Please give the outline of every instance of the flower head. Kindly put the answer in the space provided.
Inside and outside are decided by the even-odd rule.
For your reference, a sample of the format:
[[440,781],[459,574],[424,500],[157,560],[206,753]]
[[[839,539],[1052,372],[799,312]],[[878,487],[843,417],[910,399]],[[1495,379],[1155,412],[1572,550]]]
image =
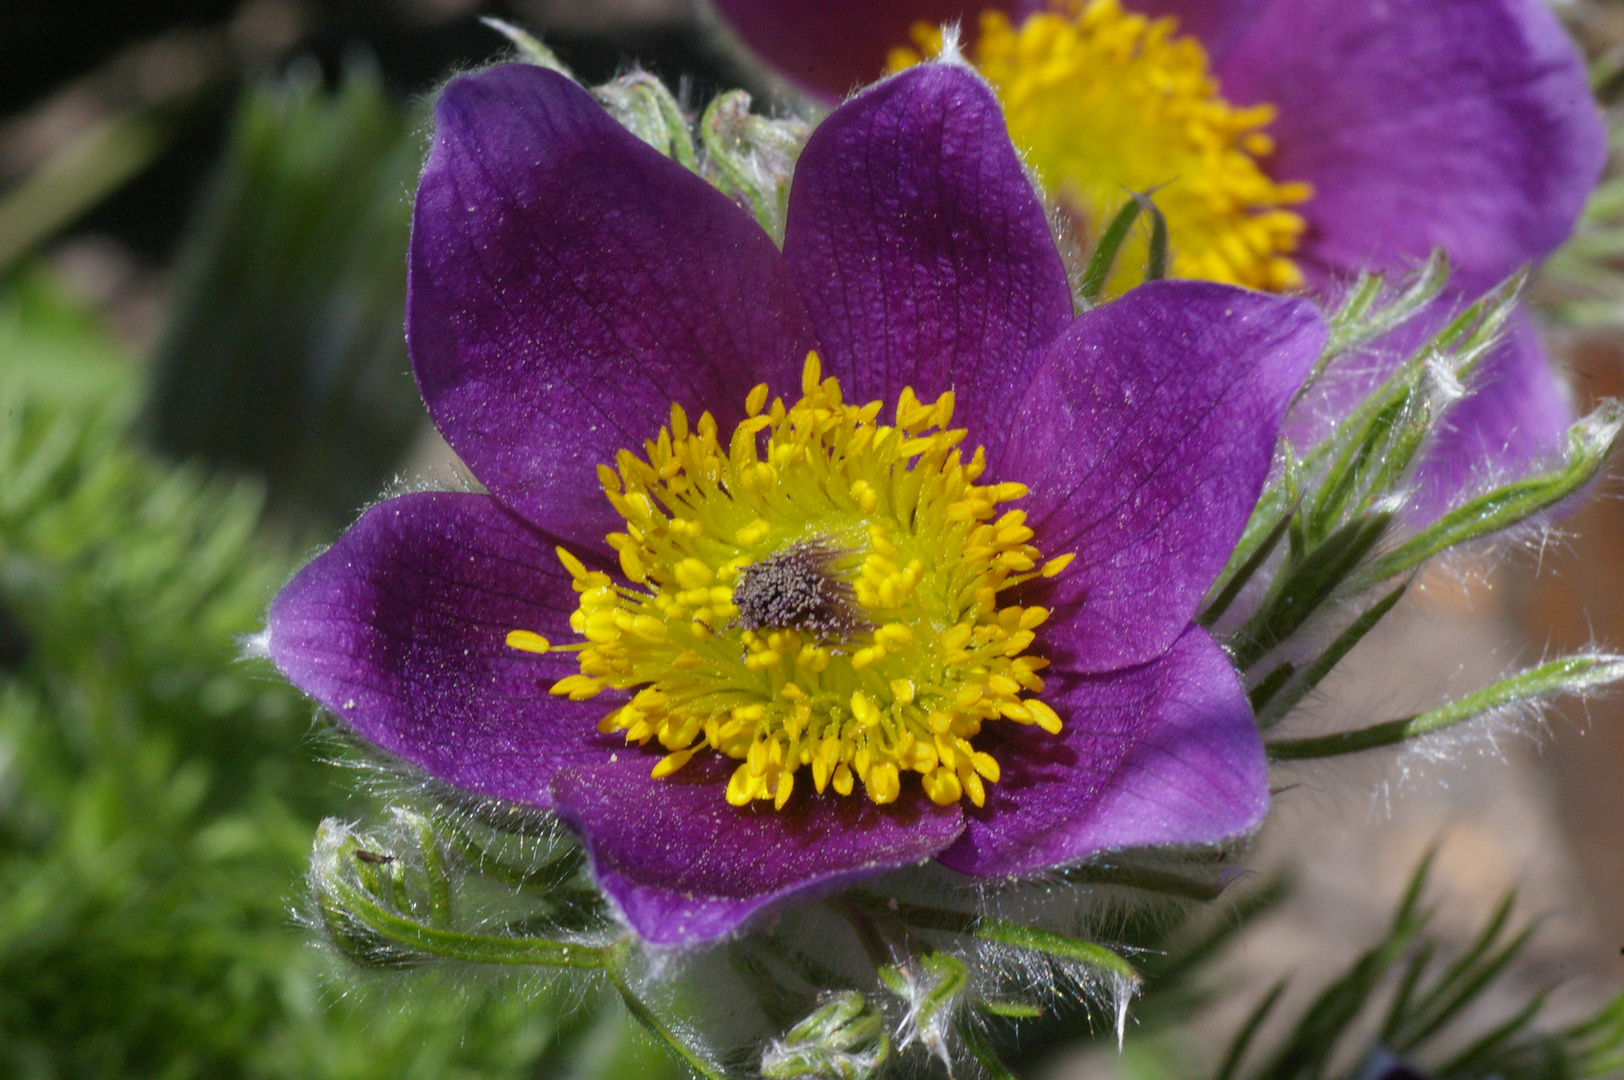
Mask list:
[[1192,618],[1235,543],[1264,482],[1286,405],[1320,350],[1325,325],[1309,302],[1205,282],[1155,282],[1075,318],[1064,266],[990,90],[970,71],[930,63],[884,81],[833,112],[807,143],[794,176],[782,253],[741,208],[625,131],[567,78],[535,66],[496,67],[449,83],[417,197],[407,331],[417,378],[434,422],[491,494],[419,493],[379,503],[290,583],[271,608],[268,647],[281,670],[367,740],[464,792],[553,810],[583,836],[597,879],[630,926],[658,945],[724,935],[770,904],[931,858],[968,876],[1020,876],[1125,845],[1209,843],[1250,830],[1268,807],[1262,747],[1233,664]]
[[[1096,235],[1132,191],[1152,190],[1169,223],[1175,276],[1235,282],[1259,288],[1334,294],[1354,271],[1403,271],[1441,247],[1454,263],[1453,291],[1408,337],[1387,341],[1362,380],[1304,408],[1336,411],[1460,304],[1555,249],[1567,236],[1605,161],[1606,138],[1579,56],[1543,0],[1093,0],[1046,4],[1023,0],[971,4],[905,0],[858,4],[835,0],[717,0],[717,7],[750,46],[801,86],[827,99],[935,47],[935,25],[957,20],[974,36],[967,55],[992,83],[1006,107],[1010,132],[1049,190],[1087,235]],[[1500,479],[1560,453],[1572,415],[1530,324],[1522,319],[1477,373],[1471,394],[1457,403],[1421,470],[1413,515],[1433,517],[1485,472]]]

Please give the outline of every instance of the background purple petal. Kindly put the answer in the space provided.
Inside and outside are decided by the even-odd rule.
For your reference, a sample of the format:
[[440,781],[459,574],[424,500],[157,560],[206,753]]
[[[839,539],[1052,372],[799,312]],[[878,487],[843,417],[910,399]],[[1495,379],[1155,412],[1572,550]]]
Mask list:
[[840,377],[848,400],[893,402],[908,384],[927,399],[950,388],[958,391],[955,423],[969,427],[973,441],[1001,440],[1010,411],[1043,347],[1069,323],[1073,309],[1065,272],[1042,209],[1010,142],[996,100],[979,77],[960,67],[933,63],[908,70],[846,103],[817,129],[799,160],[789,206],[785,253],[817,334],[827,371]]
[[1270,102],[1280,114],[1270,131],[1279,144],[1267,167],[1278,178],[1311,182],[1316,195],[1300,209],[1311,225],[1301,251],[1308,268],[1324,274],[1353,269],[1407,266],[1441,245],[1459,267],[1454,286],[1467,295],[1486,289],[1527,261],[1540,259],[1565,239],[1605,160],[1605,133],[1578,54],[1555,17],[1541,0],[1276,0],[1254,18],[1217,69],[1225,96],[1238,103]]
[[989,0],[980,4],[967,4],[960,0],[898,0],[892,3],[869,0],[713,0],[713,6],[747,47],[787,79],[816,96],[832,103],[883,74],[888,54],[894,46],[913,46],[908,30],[918,21],[933,25],[958,22],[972,30],[981,10],[995,8],[1013,12],[1035,6],[1030,0]]
[[807,890],[822,890],[927,859],[951,843],[964,828],[958,806],[936,807],[913,785],[898,802],[882,808],[861,796],[812,795],[802,773],[802,788],[782,812],[762,803],[738,809],[724,801],[725,782],[738,763],[712,754],[700,757],[670,777],[655,781],[648,773],[660,755],[622,747],[616,762],[563,769],[552,783],[558,812],[585,836],[596,878],[640,936],[658,945],[683,945],[725,935],[764,907]]
[[1470,394],[1448,408],[1417,474],[1416,494],[1407,513],[1414,524],[1424,524],[1435,519],[1487,480],[1506,480],[1524,476],[1540,465],[1560,458],[1566,447],[1566,432],[1575,419],[1571,406],[1556,379],[1531,319],[1521,311],[1512,323],[1504,342],[1486,359],[1470,382]]
[[1236,42],[1242,39],[1252,24],[1275,0],[1124,0],[1123,7],[1156,18],[1171,16],[1176,19],[1178,33],[1193,35],[1201,42],[1213,64],[1219,64]]
[[695,417],[708,408],[727,431],[743,414],[743,396],[758,381],[791,391],[811,342],[802,309],[777,249],[751,218],[705,182],[644,144],[608,117],[586,92],[556,73],[534,66],[508,65],[452,80],[439,101],[434,145],[418,191],[411,248],[407,335],[420,388],[440,432],[497,497],[538,525],[580,547],[603,548],[603,535],[620,523],[599,490],[594,467],[654,436],[677,400]]
[[1033,873],[1110,849],[1157,844],[1205,844],[1246,833],[1260,823],[1269,805],[1264,749],[1242,686],[1227,656],[1202,629],[1191,627],[1162,657],[1145,666],[1100,676],[1055,675],[1045,696],[1065,724],[1058,739],[1035,729],[1000,723],[986,728],[978,743],[1001,763],[1002,779],[988,786],[986,806],[966,809],[965,835],[938,858],[944,865],[967,874],[985,876]]
[[608,707],[601,701],[574,703],[546,693],[555,680],[576,670],[575,653],[540,656],[509,649],[504,642],[509,629],[528,629],[556,641],[575,639],[567,624],[577,599],[550,543],[492,499],[479,495],[436,493],[393,498],[372,508],[328,550],[302,569],[272,603],[268,621],[271,657],[289,679],[370,742],[462,790],[549,807],[547,783],[556,769],[575,762],[602,760],[613,742],[595,735],[596,724]]
[[1325,335],[1324,322],[1310,302],[1204,282],[1153,281],[1085,314],[1051,347],[1020,407],[1006,454],[988,470],[991,480],[1025,482],[1031,493],[1022,503],[1045,556],[1076,553],[1077,559],[1037,599],[1054,610],[1052,625],[1065,625],[1061,652],[1044,636],[1045,653],[1061,667],[1081,672],[1106,671],[1154,659],[1182,633],[1235,544],[1265,481],[1285,408],[1317,356]]

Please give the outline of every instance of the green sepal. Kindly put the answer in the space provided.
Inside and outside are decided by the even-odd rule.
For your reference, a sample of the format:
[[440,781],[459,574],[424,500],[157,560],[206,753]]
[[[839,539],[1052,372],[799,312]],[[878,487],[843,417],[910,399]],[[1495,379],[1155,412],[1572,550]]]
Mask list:
[[1107,947],[1049,931],[1029,927],[1006,920],[948,909],[897,901],[879,901],[873,896],[860,896],[862,900],[871,904],[877,903],[906,924],[923,929],[938,930],[974,937],[1048,955],[1058,960],[1083,965],[1132,989],[1140,984],[1140,976],[1129,962]]
[[1104,231],[1089,260],[1078,288],[1078,293],[1082,300],[1091,304],[1096,302],[1103,291],[1118,254],[1141,210],[1141,205],[1137,199],[1130,198],[1113,217]]
[[1359,729],[1320,736],[1270,740],[1265,746],[1272,761],[1302,760],[1338,756],[1402,743],[1441,731],[1499,709],[1562,695],[1581,694],[1624,680],[1624,656],[1600,654],[1567,657],[1530,668],[1428,712]]
[[1381,302],[1386,280],[1378,273],[1363,273],[1358,276],[1343,302],[1328,321],[1327,341],[1310,378],[1310,383],[1336,359],[1373,341],[1413,318],[1440,295],[1450,276],[1451,270],[1446,253],[1440,248],[1434,250],[1424,264],[1393,298],[1385,303]]
[[499,18],[482,15],[480,22],[505,37],[515,46],[522,61],[555,71],[573,80],[575,76],[540,39],[520,27]]
[[1229,647],[1238,669],[1245,671],[1289,637],[1332,597],[1373,549],[1392,523],[1390,513],[1375,513],[1347,523],[1282,571],[1261,607],[1232,637]]
[[432,922],[432,916],[411,911],[411,889],[405,885],[402,855],[368,846],[335,819],[326,819],[318,829],[310,871],[310,883],[329,933],[351,959],[370,966],[397,966],[402,962],[440,958],[483,964],[522,965],[596,970],[605,966],[608,951],[602,946],[527,936],[502,936],[461,932]]
[[1559,467],[1494,489],[1460,506],[1374,561],[1365,571],[1361,581],[1367,587],[1408,571],[1444,550],[1491,535],[1531,518],[1579,491],[1597,475],[1617,444],[1624,427],[1624,405],[1609,401],[1569,428],[1566,460]]
[[1167,275],[1169,236],[1165,217],[1152,199],[1154,189],[1148,193],[1130,192],[1130,197],[1112,218],[1100,237],[1077,286],[1077,297],[1085,307],[1097,304],[1109,280],[1119,254],[1141,213],[1147,214],[1151,221],[1144,281],[1159,280]]
[[[1314,689],[1402,598],[1408,588],[1408,581],[1388,593],[1358,616],[1307,667],[1300,669],[1285,663],[1250,692],[1250,699],[1259,727],[1266,729],[1289,712],[1299,701]],[[1272,680],[1277,672],[1281,678]]]

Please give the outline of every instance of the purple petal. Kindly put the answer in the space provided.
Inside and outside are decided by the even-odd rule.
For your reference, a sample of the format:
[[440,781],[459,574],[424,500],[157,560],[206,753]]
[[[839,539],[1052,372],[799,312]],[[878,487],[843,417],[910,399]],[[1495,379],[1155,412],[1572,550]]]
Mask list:
[[998,9],[1013,12],[1031,6],[1030,0],[996,0],[970,5],[960,0],[904,0],[876,3],[871,0],[713,0],[714,6],[745,45],[780,74],[811,94],[831,103],[883,74],[890,49],[899,46],[913,46],[909,31],[918,22],[934,25],[957,22],[972,30],[981,10]]
[[789,206],[785,253],[817,334],[828,371],[841,377],[848,401],[893,401],[906,385],[928,400],[949,388],[957,391],[957,419],[977,442],[1003,435],[1013,401],[1024,388],[1041,349],[1070,322],[1072,307],[1066,276],[1042,208],[1008,138],[996,100],[978,76],[956,65],[932,64],[915,67],[864,92],[828,117],[813,134],[799,160]]
[[1278,177],[1312,183],[1316,195],[1301,209],[1311,225],[1301,252],[1305,261],[1322,272],[1406,266],[1441,245],[1459,267],[1455,286],[1468,295],[1489,287],[1527,261],[1540,259],[1565,239],[1605,160],[1605,133],[1576,50],[1543,0],[1274,0],[1217,67],[1224,95],[1239,103],[1270,102],[1280,113],[1271,131],[1279,146],[1268,167]]
[[539,656],[506,647],[507,632],[524,628],[554,640],[575,638],[567,620],[576,605],[569,578],[547,540],[488,496],[434,492],[392,499],[370,509],[332,547],[301,570],[272,603],[268,621],[270,655],[286,676],[365,739],[452,785],[471,792],[548,807],[548,780],[563,765],[604,759],[614,742],[595,735],[596,723],[607,709],[601,702],[574,703],[546,692],[555,680],[576,670],[573,653]]
[[1198,39],[1214,64],[1220,63],[1236,42],[1242,38],[1256,19],[1274,0],[1125,0],[1124,7],[1154,18],[1171,17],[1177,19],[1177,33],[1192,35]]
[[967,874],[986,876],[1032,873],[1107,850],[1159,844],[1208,844],[1249,832],[1262,820],[1269,804],[1264,751],[1242,685],[1227,656],[1202,629],[1191,627],[1161,658],[1141,667],[1100,676],[1057,675],[1045,696],[1065,724],[1058,739],[1036,729],[998,723],[983,730],[984,747],[1001,763],[1002,779],[987,786],[986,806],[968,810],[965,835],[938,858],[944,865]]
[[1503,343],[1484,361],[1470,384],[1470,394],[1449,408],[1418,472],[1416,493],[1407,514],[1418,526],[1434,520],[1487,481],[1504,481],[1528,474],[1543,464],[1559,459],[1566,447],[1566,434],[1575,417],[1539,340],[1537,331],[1526,313],[1519,313]]
[[418,191],[411,248],[408,336],[419,385],[440,432],[494,495],[539,526],[575,544],[603,549],[603,534],[620,523],[599,490],[594,467],[654,436],[677,401],[695,417],[710,409],[726,431],[743,415],[743,397],[757,381],[792,390],[812,338],[780,254],[752,219],[708,184],[647,146],[607,116],[585,91],[553,71],[510,64],[453,80],[440,97],[434,145]]
[[1045,643],[1050,658],[1070,671],[1101,672],[1149,661],[1183,632],[1238,539],[1266,479],[1284,410],[1320,351],[1326,327],[1310,303],[1206,282],[1152,282],[1082,316],[1050,350],[1020,408],[1004,459],[988,470],[991,480],[1024,482],[1031,490],[1023,505],[1045,556],[1075,553],[1077,558],[1040,597],[1067,629],[1062,653]]
[[739,809],[724,799],[726,780],[737,763],[714,755],[694,761],[671,777],[655,780],[648,774],[659,755],[623,749],[616,762],[565,769],[552,782],[558,812],[584,835],[597,881],[643,938],[657,945],[683,945],[725,935],[763,908],[798,894],[823,890],[926,859],[949,845],[963,830],[963,818],[958,806],[937,807],[914,788],[895,803],[882,808],[860,796],[815,795],[803,788],[782,812],[760,803]]

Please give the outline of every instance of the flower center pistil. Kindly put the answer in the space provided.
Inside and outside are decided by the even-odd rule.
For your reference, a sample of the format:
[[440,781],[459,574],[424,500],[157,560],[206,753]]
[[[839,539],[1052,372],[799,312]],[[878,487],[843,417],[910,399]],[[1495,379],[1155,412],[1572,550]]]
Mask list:
[[[1096,238],[1132,192],[1151,192],[1167,220],[1172,241],[1171,274],[1277,291],[1300,286],[1302,274],[1290,256],[1306,226],[1303,217],[1285,208],[1308,200],[1309,184],[1273,181],[1258,164],[1274,150],[1264,129],[1276,116],[1273,105],[1235,108],[1221,97],[1204,49],[1195,38],[1176,34],[1176,20],[1125,13],[1117,0],[1069,4],[1072,13],[1049,12],[1031,15],[1016,27],[1001,11],[984,12],[970,58],[999,95],[1011,137],[1043,181],[1090,237]],[[1135,283],[1145,258],[1142,236],[1123,248],[1107,291],[1117,295]],[[919,23],[912,34],[926,56],[941,50],[941,29]],[[920,61],[920,52],[898,47],[888,63],[894,71]]]
[[[761,384],[748,394],[745,418],[724,447],[708,412],[692,428],[680,406],[640,457],[626,450],[598,472],[605,494],[627,524],[609,537],[627,586],[559,549],[580,599],[570,624],[581,636],[578,673],[557,681],[550,692],[583,701],[609,689],[632,692],[630,699],[604,716],[598,730],[666,750],[651,775],[665,778],[707,749],[739,761],[725,790],[732,805],[767,799],[782,809],[806,773],[816,791],[850,795],[858,782],[875,804],[896,801],[907,773],[916,773],[927,796],[944,806],[966,796],[979,806],[1000,765],[971,742],[986,723],[1002,720],[1059,732],[1061,718],[1037,697],[1046,660],[1026,654],[1048,610],[998,602],[1002,592],[1022,582],[1061,571],[1071,555],[1042,562],[1022,512],[999,507],[1027,494],[1020,483],[977,484],[986,464],[981,448],[966,461],[959,447],[967,432],[948,428],[955,403],[950,392],[927,404],[905,389],[897,402],[894,427],[876,423],[882,404],[846,405],[837,379],[823,379],[815,352],[806,359],[800,400],[788,408]],[[553,648],[534,633],[516,629],[507,640],[515,648],[539,652]]]

